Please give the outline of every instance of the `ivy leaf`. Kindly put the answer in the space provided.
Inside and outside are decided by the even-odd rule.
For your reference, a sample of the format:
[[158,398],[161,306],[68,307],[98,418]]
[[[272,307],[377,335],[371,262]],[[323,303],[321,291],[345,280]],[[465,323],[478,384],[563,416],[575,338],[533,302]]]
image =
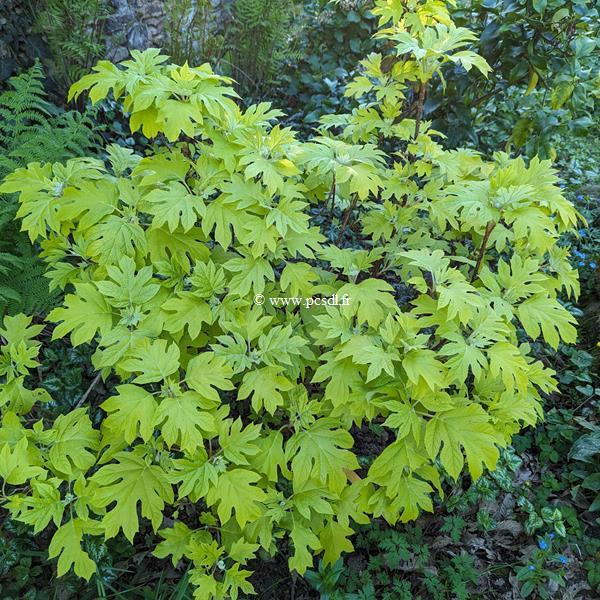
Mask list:
[[261,503],[268,497],[262,489],[253,485],[261,479],[257,473],[240,468],[235,468],[220,475],[215,486],[209,490],[206,500],[210,507],[218,503],[217,511],[221,524],[225,525],[235,510],[235,518],[241,528],[249,522],[258,518],[262,514],[263,510]]
[[102,520],[107,539],[116,536],[121,529],[128,540],[133,543],[134,534],[139,531],[137,507],[139,502],[141,509],[141,515],[150,519],[155,532],[162,521],[165,503],[171,504],[174,500],[173,491],[166,474],[160,466],[151,464],[145,456],[143,447],[137,447],[130,452],[124,451],[115,454],[114,459],[118,462],[105,465],[91,477],[91,481],[98,486],[94,495],[94,504],[101,508],[107,508],[114,504],[114,507],[107,511]]

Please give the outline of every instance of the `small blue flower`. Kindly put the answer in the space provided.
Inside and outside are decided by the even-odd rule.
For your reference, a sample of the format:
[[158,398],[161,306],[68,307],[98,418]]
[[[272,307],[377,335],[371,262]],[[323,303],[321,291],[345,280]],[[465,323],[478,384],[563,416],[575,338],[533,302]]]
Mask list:
[[558,555],[558,559],[560,563],[564,565],[568,564],[568,558],[563,555]]
[[555,537],[555,535],[552,531],[550,534],[549,532],[549,537],[550,539],[554,539]]
[[573,255],[580,258],[584,257],[584,254],[579,251],[580,250],[574,249],[573,251]]
[[598,264],[594,261],[591,261],[589,264],[590,268],[595,269],[596,269],[597,265]]
[[580,237],[585,237],[587,233],[585,229],[581,229],[577,231]]
[[577,195],[577,200],[583,200],[584,198],[584,196],[582,195]]
[[535,571],[535,566],[531,565],[529,565],[528,568],[529,571]]
[[579,261],[578,266],[580,267],[584,267],[586,263],[584,262],[586,261]]
[[538,542],[538,545],[541,550],[547,550],[548,548],[548,543],[544,540],[543,539]]

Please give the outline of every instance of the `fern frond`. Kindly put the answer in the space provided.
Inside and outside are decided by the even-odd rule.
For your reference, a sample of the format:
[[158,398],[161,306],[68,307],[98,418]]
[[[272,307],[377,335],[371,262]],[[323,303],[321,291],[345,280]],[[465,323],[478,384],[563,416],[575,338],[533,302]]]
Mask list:
[[[62,112],[47,101],[43,83],[44,73],[37,63],[31,69],[9,80],[10,89],[0,95],[0,180],[10,172],[31,162],[61,162],[73,157],[93,154],[97,135],[94,131],[89,113]],[[19,230],[15,221],[16,203],[12,197],[0,196],[0,314],[22,311],[44,313],[51,309],[58,298],[57,294],[50,292],[47,279],[43,276],[46,265],[38,258],[37,251]]]

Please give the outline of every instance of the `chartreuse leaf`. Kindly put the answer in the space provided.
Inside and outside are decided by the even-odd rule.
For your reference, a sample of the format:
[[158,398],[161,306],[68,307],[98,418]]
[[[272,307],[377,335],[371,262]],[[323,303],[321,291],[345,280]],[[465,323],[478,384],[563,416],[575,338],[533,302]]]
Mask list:
[[180,354],[179,348],[173,343],[169,345],[165,339],[151,340],[145,338],[137,345],[132,348],[128,354],[128,358],[120,363],[120,367],[129,372],[134,373],[139,373],[132,382],[142,384],[163,381],[178,371]]
[[199,335],[203,327],[203,323],[212,324],[213,318],[209,304],[195,293],[189,292],[180,292],[177,296],[166,301],[162,306],[162,310],[166,312],[165,323],[165,329],[171,333],[180,333],[187,329],[188,334],[192,339],[196,339]]
[[172,487],[165,472],[160,466],[152,464],[144,454],[144,448],[139,446],[133,450],[120,452],[113,457],[116,462],[105,465],[90,478],[97,487],[93,497],[94,504],[98,507],[108,509],[101,521],[107,538],[114,537],[122,530],[127,539],[133,541],[134,534],[139,530],[138,509],[139,504],[141,515],[150,519],[155,531],[162,521],[162,511],[166,503],[172,503],[174,499]]
[[37,534],[47,527],[52,521],[56,526],[60,525],[65,508],[58,486],[62,483],[58,478],[46,481],[38,480],[30,480],[32,495],[12,495],[6,504],[13,514],[14,519],[33,526],[33,533]]
[[109,414],[102,425],[114,435],[121,436],[129,444],[139,436],[144,441],[148,441],[151,437],[154,430],[154,423],[157,403],[153,395],[142,388],[131,384],[117,386],[117,395],[111,397],[101,404],[101,408]]
[[441,447],[440,459],[442,466],[456,480],[462,470],[464,462],[463,449],[465,453],[470,473],[475,480],[483,473],[483,464],[490,469],[494,468],[499,456],[498,445],[503,443],[490,423],[489,415],[477,404],[471,404],[437,414],[428,422],[425,431],[424,442],[428,453],[432,460],[436,458]]
[[507,388],[512,390],[516,388],[520,391],[526,390],[528,382],[527,374],[528,370],[528,366],[523,356],[517,347],[507,342],[497,342],[487,350],[490,366],[490,373],[494,376],[500,376],[504,384]]
[[165,558],[169,555],[175,568],[184,555],[193,535],[193,531],[184,523],[178,521],[174,523],[173,527],[169,528],[165,528],[158,531],[159,536],[163,538],[153,551],[153,555],[159,558]]
[[263,510],[261,503],[267,498],[263,490],[255,485],[260,479],[259,475],[246,469],[236,468],[221,474],[214,487],[209,490],[205,500],[211,506],[217,504],[217,513],[222,524],[227,524],[233,512],[240,527],[260,516]]
[[285,451],[287,460],[291,460],[291,468],[294,481],[301,483],[313,477],[329,487],[333,492],[341,492],[347,480],[346,471],[352,471],[359,468],[355,455],[347,449],[353,446],[352,436],[346,431],[336,427],[335,419],[323,418],[318,420],[307,430],[295,433],[287,443]]
[[333,519],[329,519],[326,526],[320,533],[319,539],[322,546],[325,550],[323,560],[325,564],[332,564],[336,562],[344,552],[352,552],[354,548],[348,537],[354,533],[351,528],[340,523]]
[[76,294],[70,294],[65,297],[65,307],[54,308],[48,315],[48,319],[54,322],[60,322],[53,331],[53,339],[61,338],[70,333],[71,343],[75,346],[91,341],[98,331],[104,335],[109,331],[113,323],[113,314],[112,309],[93,283],[77,283],[75,287]]
[[26,437],[22,437],[12,448],[10,444],[6,442],[0,446],[0,478],[7,483],[11,485],[19,485],[24,484],[27,480],[45,474],[44,469],[39,466],[30,464],[30,458],[28,452],[28,441]]
[[272,431],[266,437],[262,436],[256,439],[252,444],[258,448],[257,454],[249,456],[249,461],[252,466],[257,472],[264,473],[270,481],[277,483],[280,471],[284,476],[289,477],[289,472],[285,458],[283,447],[283,437],[280,431]]
[[526,332],[531,338],[536,339],[542,333],[546,342],[556,349],[561,339],[566,343],[574,343],[576,339],[576,319],[563,307],[555,300],[546,295],[536,294],[520,304],[517,311],[521,323]]
[[179,498],[183,498],[187,496],[194,502],[206,496],[210,488],[216,484],[219,472],[213,463],[209,461],[206,452],[200,448],[195,454],[193,458],[185,458],[174,460],[174,472],[171,477],[173,483],[180,483],[178,492]]
[[72,566],[75,574],[87,580],[89,580],[96,570],[96,564],[82,548],[83,537],[84,533],[99,533],[98,528],[94,521],[85,522],[80,519],[72,519],[58,528],[51,540],[48,549],[48,555],[50,559],[58,557],[57,575],[61,576],[68,572]]
[[399,479],[397,487],[397,494],[392,506],[395,513],[397,510],[401,522],[407,522],[416,519],[422,509],[428,512],[433,512],[433,505],[431,498],[432,487],[425,481],[417,477],[410,475],[402,475]]
[[70,479],[75,479],[78,473],[87,471],[96,461],[95,451],[98,450],[100,433],[93,428],[85,409],[81,408],[64,415],[59,415],[55,421],[52,429],[47,432],[50,447],[48,455],[48,464],[55,473],[67,475]]
[[219,444],[225,458],[237,464],[248,465],[248,457],[258,454],[259,448],[255,442],[260,437],[260,426],[251,424],[244,428],[241,418],[239,418],[233,421],[227,419],[221,426],[221,430],[219,433]]
[[295,570],[301,575],[305,573],[307,569],[313,565],[313,554],[322,548],[319,538],[311,531],[308,524],[298,523],[295,521],[290,531],[290,535],[294,548],[294,554],[289,558],[288,563],[290,570]]
[[201,197],[196,196],[190,192],[189,188],[180,182],[170,182],[166,189],[153,189],[144,199],[149,205],[148,211],[153,217],[153,227],[160,227],[166,223],[170,232],[174,232],[180,225],[185,233],[195,225],[197,221],[205,212],[205,204]]
[[154,423],[159,428],[168,447],[173,447],[176,443],[181,450],[193,453],[203,442],[203,437],[212,433],[216,433],[213,415],[205,409],[212,409],[212,403],[208,402],[195,392],[189,391],[181,394],[175,394],[162,398],[154,415]]
[[393,288],[385,281],[374,279],[367,279],[358,284],[354,284],[350,283],[343,286],[338,290],[338,296],[342,297],[347,294],[349,301],[349,305],[341,307],[342,312],[350,316],[356,315],[358,324],[367,322],[370,327],[377,327],[389,311],[394,312],[398,310],[396,301],[390,292],[393,292]]
[[[82,406],[36,423],[37,401],[51,400],[47,392],[29,389],[39,363],[41,325],[26,316],[4,317],[0,332],[0,474],[7,512],[50,541],[50,556],[58,559],[58,572],[91,577],[96,565],[82,549],[85,538],[146,535],[142,517],[161,530],[153,554],[186,564],[197,600],[233,600],[254,593],[244,564],[256,559],[259,548],[270,554],[289,545],[289,568],[303,574],[320,554],[327,565],[352,549],[352,527],[374,517],[404,523],[433,508],[432,494],[443,496],[442,472],[457,480],[466,463],[473,479],[495,467],[499,451],[518,430],[542,417],[541,396],[557,390],[553,372],[537,360],[522,334],[554,346],[575,341],[575,320],[557,298],[563,287],[574,298],[580,290],[565,234],[577,228],[580,216],[563,194],[550,161],[515,159],[499,151],[489,160],[472,149],[446,150],[424,115],[406,115],[406,99],[424,99],[431,78],[453,76],[447,62],[487,74],[489,67],[474,51],[475,35],[454,24],[446,4],[375,0],[373,9],[380,21],[381,53],[371,53],[346,92],[357,102],[351,113],[325,116],[319,135],[307,141],[275,121],[282,115],[265,102],[245,109],[226,79],[208,66],[170,65],[157,49],[138,51],[117,66],[104,61],[72,88],[71,98],[88,91],[94,103],[110,95],[129,116],[130,128],[167,141],[146,147],[143,158],[117,147],[106,148],[107,160],[79,158],[56,164],[33,163],[7,176],[0,193],[17,195],[19,227],[39,246],[53,285],[68,293],[49,316],[55,338],[69,335],[72,345],[92,344],[93,364],[106,382],[119,381],[115,392],[101,399],[92,421]],[[353,437],[373,421],[388,432],[389,444],[360,472]],[[566,86],[553,95],[557,107],[570,99]],[[0,272],[16,264],[0,255]],[[512,138],[523,137],[529,124],[524,121]],[[336,307],[322,300],[337,297]]]
[[291,389],[295,386],[288,379],[283,376],[279,375],[280,368],[267,366],[257,370],[250,371],[245,374],[241,385],[238,392],[238,400],[245,399],[252,393],[252,406],[256,412],[259,412],[263,406],[270,414],[274,414],[277,407],[284,405],[284,399],[281,393]]
[[190,360],[187,367],[186,376],[186,381],[190,387],[208,399],[216,402],[220,402],[220,398],[217,389],[226,390],[233,390],[233,385],[230,380],[233,373],[231,368],[224,359],[216,356],[211,352],[203,352]]
[[409,351],[402,360],[402,366],[407,376],[409,381],[413,384],[415,391],[419,396],[427,392],[427,390],[434,391],[445,386],[445,369],[443,364],[437,360],[435,353],[431,350],[421,349],[415,349]]

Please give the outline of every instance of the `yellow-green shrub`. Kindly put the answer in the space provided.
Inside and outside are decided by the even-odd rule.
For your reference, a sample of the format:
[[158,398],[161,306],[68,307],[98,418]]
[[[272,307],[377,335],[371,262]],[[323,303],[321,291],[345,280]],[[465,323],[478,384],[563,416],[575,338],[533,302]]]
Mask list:
[[[116,146],[107,147],[107,160],[75,159],[63,164],[31,164],[9,176],[0,191],[20,194],[19,217],[32,240],[40,240],[52,285],[67,291],[63,305],[48,315],[56,337],[70,336],[73,345],[94,344],[93,364],[105,377],[114,373],[122,383],[100,406],[104,418],[94,427],[85,405],[49,423],[30,418],[47,394],[24,385],[28,371],[36,366],[41,327],[23,315],[5,319],[2,331],[0,461],[4,505],[14,518],[33,525],[35,532],[54,528],[48,555],[58,558],[58,575],[70,570],[89,579],[96,564],[80,546],[84,535],[113,537],[122,532],[131,542],[146,518],[160,537],[154,555],[189,562],[197,598],[232,598],[251,589],[245,564],[261,549],[273,555],[282,539],[291,542],[290,568],[303,573],[320,553],[328,564],[352,548],[353,525],[381,515],[390,522],[414,520],[421,510],[431,511],[433,493],[443,494],[442,473],[456,480],[466,462],[472,478],[493,467],[514,433],[541,418],[541,394],[557,389],[552,371],[536,360],[517,330],[551,345],[575,340],[574,319],[556,298],[561,290],[577,295],[577,275],[568,264],[568,248],[557,244],[560,234],[574,227],[579,215],[562,196],[550,163],[498,155],[489,163],[470,150],[444,151],[420,115],[428,81],[449,61],[488,72],[487,63],[463,47],[472,39],[468,31],[454,28],[442,2],[418,2],[409,14],[397,0],[376,2],[390,56],[370,55],[347,93],[362,99],[352,114],[326,118],[321,135],[305,143],[274,122],[281,115],[265,103],[241,111],[227,80],[207,67],[172,66],[154,49],[116,66],[104,61],[72,88],[71,97],[87,91],[94,102],[111,94],[128,110],[132,129],[164,141],[143,158]],[[350,429],[375,420],[390,430],[393,440],[368,468],[359,469]],[[310,220],[309,207],[325,213],[331,205],[347,208],[334,245]],[[273,305],[269,298],[328,296],[350,299],[345,305]],[[415,101],[405,115],[405,98],[413,90]],[[352,226],[354,247],[346,242]],[[174,525],[162,525],[166,512]]]

